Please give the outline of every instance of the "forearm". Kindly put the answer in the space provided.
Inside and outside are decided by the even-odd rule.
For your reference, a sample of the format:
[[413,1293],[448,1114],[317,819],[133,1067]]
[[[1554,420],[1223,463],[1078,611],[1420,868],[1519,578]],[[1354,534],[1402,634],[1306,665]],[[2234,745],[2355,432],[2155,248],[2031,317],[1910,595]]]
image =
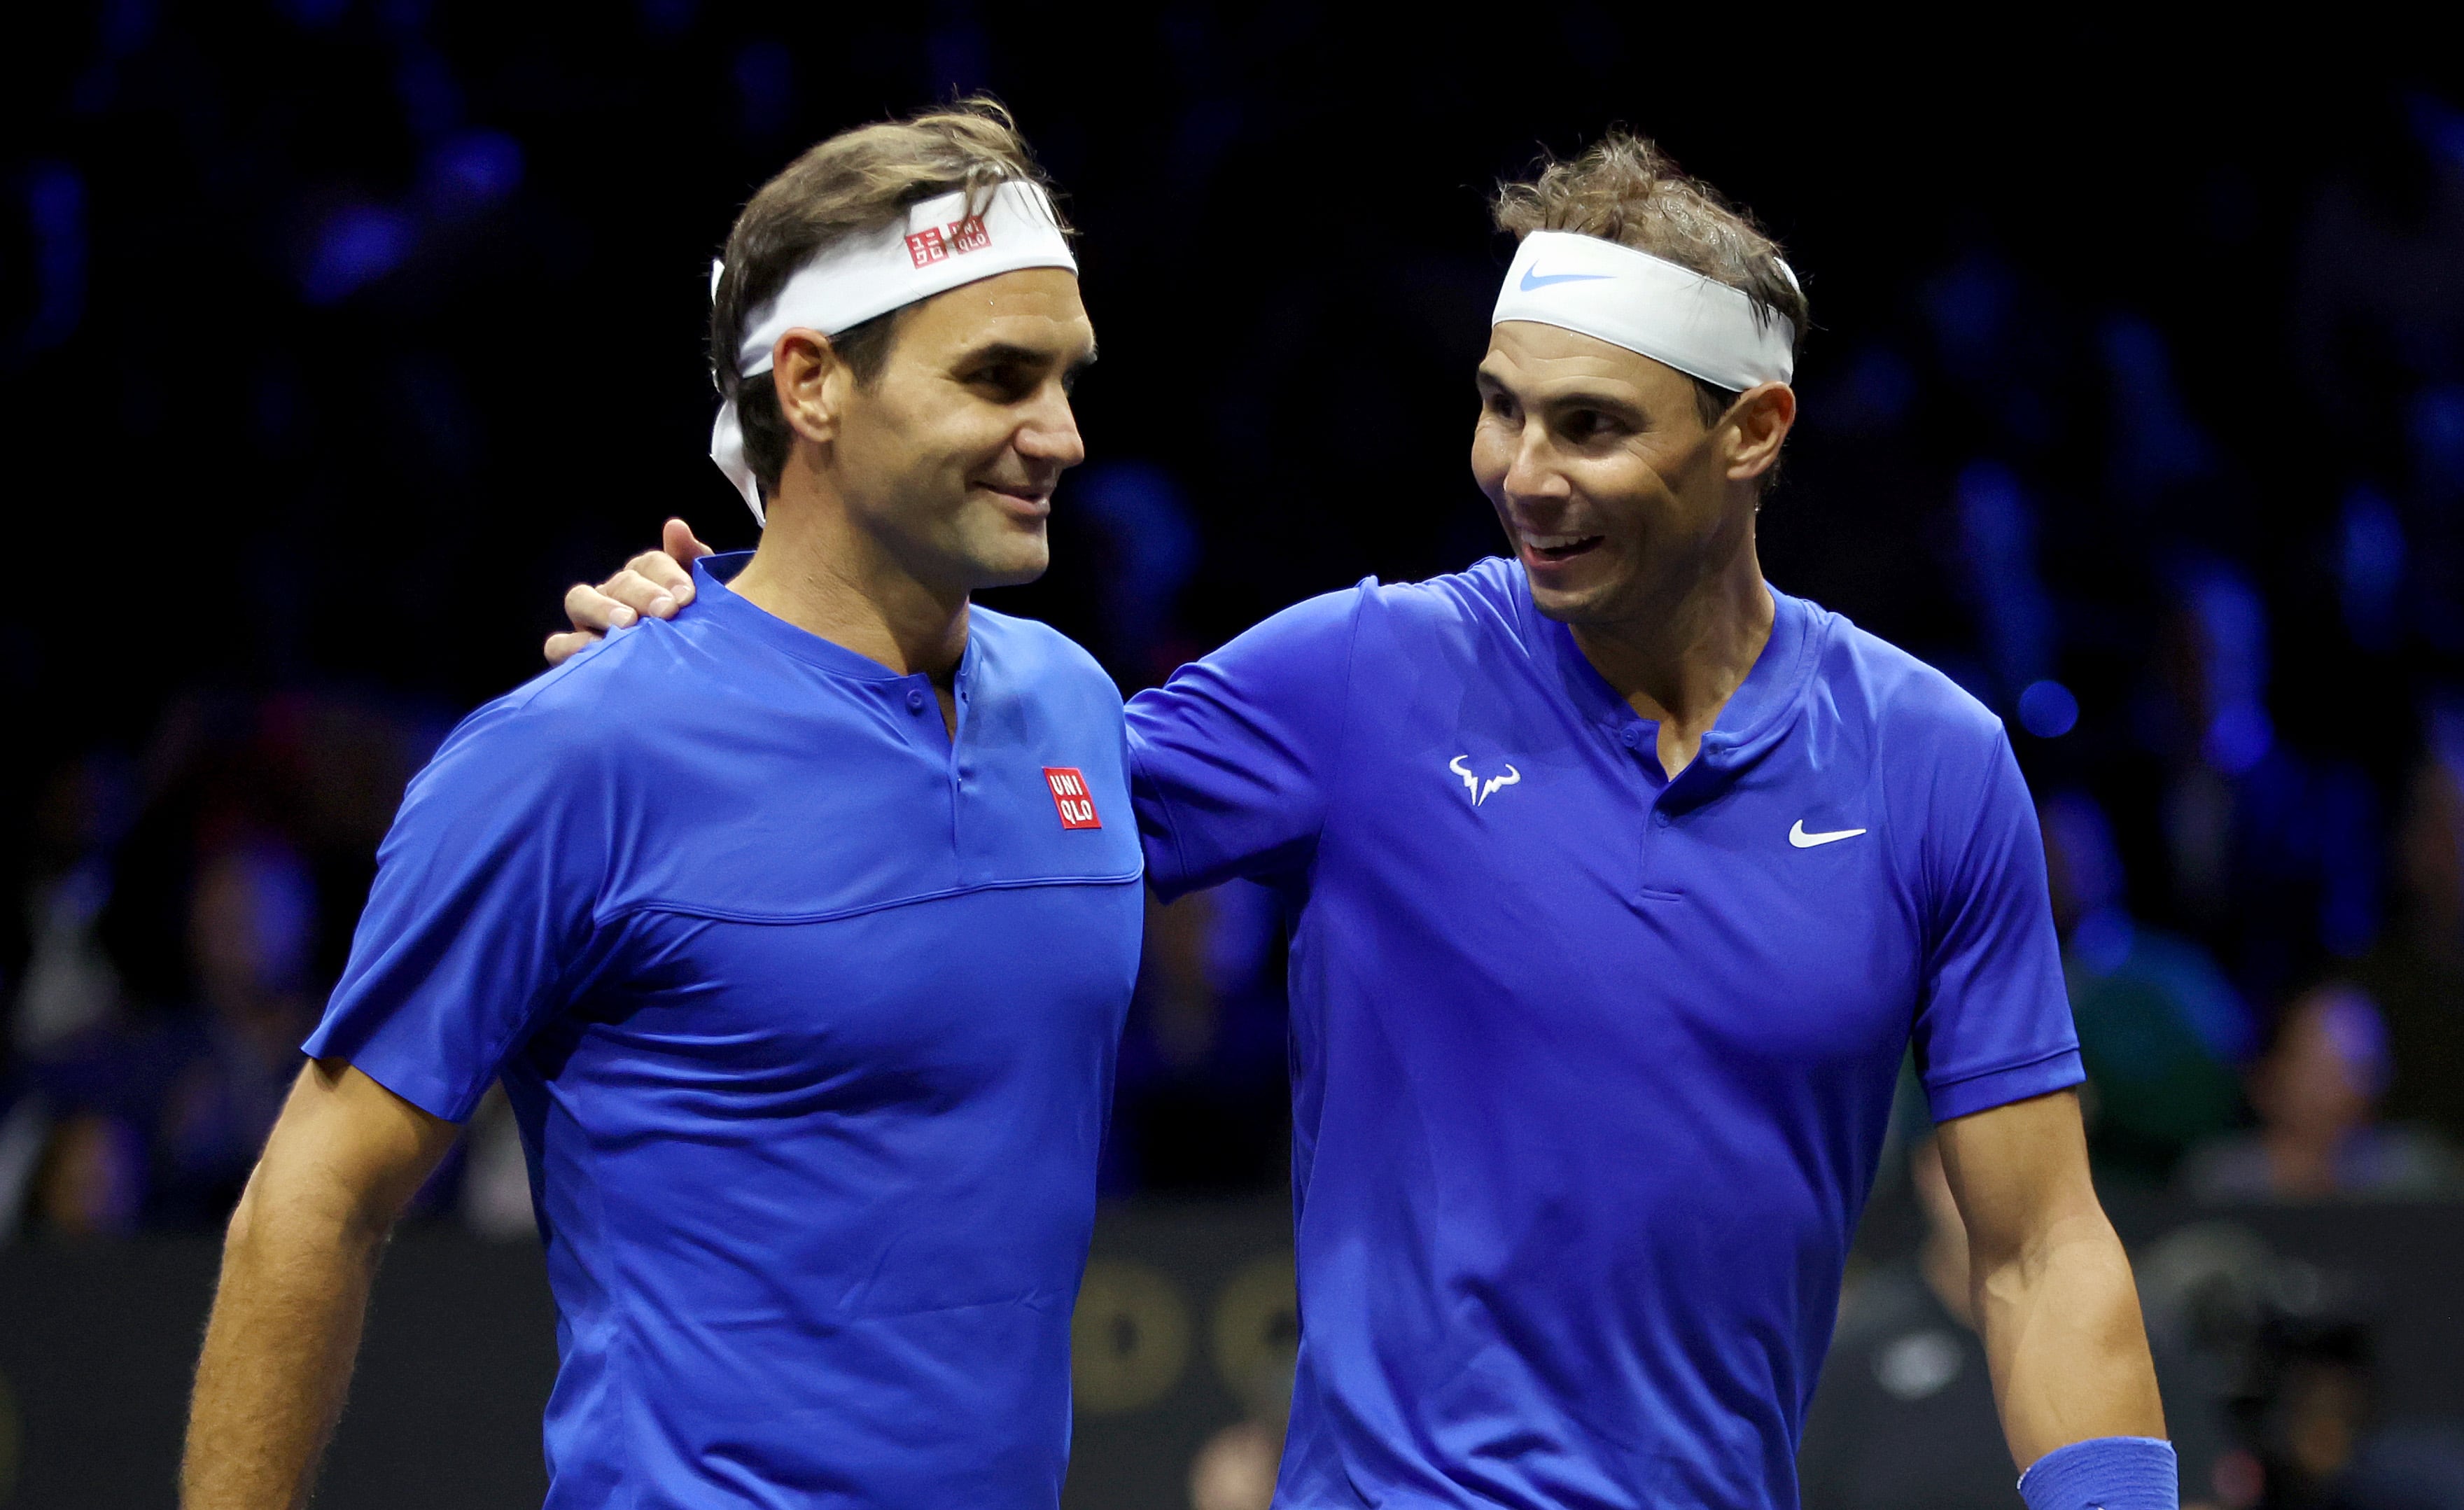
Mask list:
[[2035,1240],[1999,1260],[1977,1262],[1972,1271],[1973,1293],[2006,1438],[2015,1462],[2023,1468],[2057,1447],[2099,1436],[2166,1436],[2161,1403],[2127,1257],[2101,1210],[2092,1205],[2047,1224]]
[[183,1510],[285,1510],[305,1502],[317,1462],[340,1412],[361,1336],[366,1298],[386,1226],[343,1203],[290,1188],[261,1165],[233,1215],[194,1389],[182,1477]]

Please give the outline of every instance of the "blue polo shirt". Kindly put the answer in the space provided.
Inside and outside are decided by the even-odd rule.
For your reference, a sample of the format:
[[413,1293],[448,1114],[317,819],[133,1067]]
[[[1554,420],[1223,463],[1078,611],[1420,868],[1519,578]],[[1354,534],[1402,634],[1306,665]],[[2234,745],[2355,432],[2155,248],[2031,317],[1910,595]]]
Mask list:
[[977,607],[956,684],[959,730],[949,737],[932,687],[777,620],[724,587],[737,558],[697,564],[697,600],[675,620],[632,628],[470,716],[412,784],[388,839],[345,975],[306,1052],[341,1058],[437,1117],[462,1120],[500,1076],[521,1125],[559,1314],[561,1368],[545,1419],[551,1507],[983,1506],[1052,1510],[1069,1435],[1068,1324],[1089,1242],[1116,1041],[1135,974],[1143,907],[1117,690],[1086,653],[1044,626]]
[[1280,1506],[1793,1508],[1799,1426],[1833,1326],[1845,1252],[1875,1172],[1898,1068],[1911,1043],[1936,1118],[1954,1118],[2080,1081],[2033,810],[2000,722],[1939,673],[1830,613],[1780,593],[1771,639],[1688,767],[1670,781],[1657,763],[1656,730],[1601,681],[1562,626],[1537,614],[1518,565],[1494,560],[1416,586],[1361,585],[1285,611],[1130,705],[1133,780],[1153,884],[1167,894],[1242,875],[1280,888],[1291,919],[1293,1151],[1302,1336]]

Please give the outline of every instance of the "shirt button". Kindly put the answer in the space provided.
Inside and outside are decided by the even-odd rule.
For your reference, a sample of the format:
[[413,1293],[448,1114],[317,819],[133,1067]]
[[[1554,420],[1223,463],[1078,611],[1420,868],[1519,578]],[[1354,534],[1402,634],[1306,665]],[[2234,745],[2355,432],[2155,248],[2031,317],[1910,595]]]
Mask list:
[[926,698],[920,689],[911,689],[908,694],[907,703],[911,712],[920,713],[924,710]]
[[1621,739],[1623,744],[1630,749],[1638,748],[1640,741],[1640,733],[1637,728],[1627,727],[1621,733]]
[[1670,816],[1664,811],[1655,811],[1653,821],[1656,826],[1665,828],[1670,824]]

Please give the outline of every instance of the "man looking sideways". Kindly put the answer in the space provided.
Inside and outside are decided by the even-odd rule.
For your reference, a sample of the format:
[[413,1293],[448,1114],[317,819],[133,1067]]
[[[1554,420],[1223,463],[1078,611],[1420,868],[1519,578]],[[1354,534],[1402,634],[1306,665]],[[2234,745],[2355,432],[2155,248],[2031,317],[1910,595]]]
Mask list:
[[[1755,556],[1756,509],[1797,413],[1791,381],[1806,299],[1770,239],[1643,141],[1619,135],[1500,194],[1498,224],[1522,239],[1494,315],[1470,459],[1516,557],[1416,585],[1363,584],[1282,612],[1129,705],[1132,777],[1152,883],[1165,895],[1244,876],[1280,889],[1291,920],[1294,1176],[1302,1338],[1279,1505],[1792,1507],[1798,1432],[1833,1323],[1846,1248],[1876,1169],[1898,1066],[1912,1044],[1974,1258],[1972,1284],[2006,1435],[2034,1510],[2171,1508],[2178,1493],[2127,1261],[2091,1189],[2073,1086],[2080,1082],[2032,808],[2001,723],[1937,672],[1815,605],[1768,587]],[[567,602],[581,636],[631,616],[682,579],[657,553]]]
[[693,609],[576,660],[473,714],[413,783],[389,838],[348,967],[234,1218],[197,1381],[183,1477],[189,1510],[299,1504],[341,1401],[381,1239],[493,1080],[502,1078],[520,1119],[560,1318],[561,1368],[545,1419],[551,1506],[842,1505],[1051,1508],[1068,1439],[1067,1332],[1092,1218],[1095,1165],[1143,915],[1115,689],[1085,653],[1044,626],[968,607],[971,590],[1043,573],[1048,494],[1083,452],[1067,390],[1094,349],[1065,233],[1023,143],[997,106],[974,105],[846,133],[815,147],[759,191],[736,224],[715,289],[714,363],[728,402],[715,447],[769,522],[758,553],[696,564]]

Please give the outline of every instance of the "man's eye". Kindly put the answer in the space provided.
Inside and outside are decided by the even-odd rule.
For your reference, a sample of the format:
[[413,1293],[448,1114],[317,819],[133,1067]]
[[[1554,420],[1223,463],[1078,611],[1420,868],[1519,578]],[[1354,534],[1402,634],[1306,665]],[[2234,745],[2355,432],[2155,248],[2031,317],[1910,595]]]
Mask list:
[[1010,364],[1001,364],[978,370],[969,381],[1000,396],[1006,402],[1013,402],[1024,396],[1033,386],[1032,379],[1021,368]]
[[1565,425],[1566,431],[1574,438],[1587,440],[1594,439],[1612,433],[1618,428],[1615,418],[1599,411],[1582,410],[1568,416]]

